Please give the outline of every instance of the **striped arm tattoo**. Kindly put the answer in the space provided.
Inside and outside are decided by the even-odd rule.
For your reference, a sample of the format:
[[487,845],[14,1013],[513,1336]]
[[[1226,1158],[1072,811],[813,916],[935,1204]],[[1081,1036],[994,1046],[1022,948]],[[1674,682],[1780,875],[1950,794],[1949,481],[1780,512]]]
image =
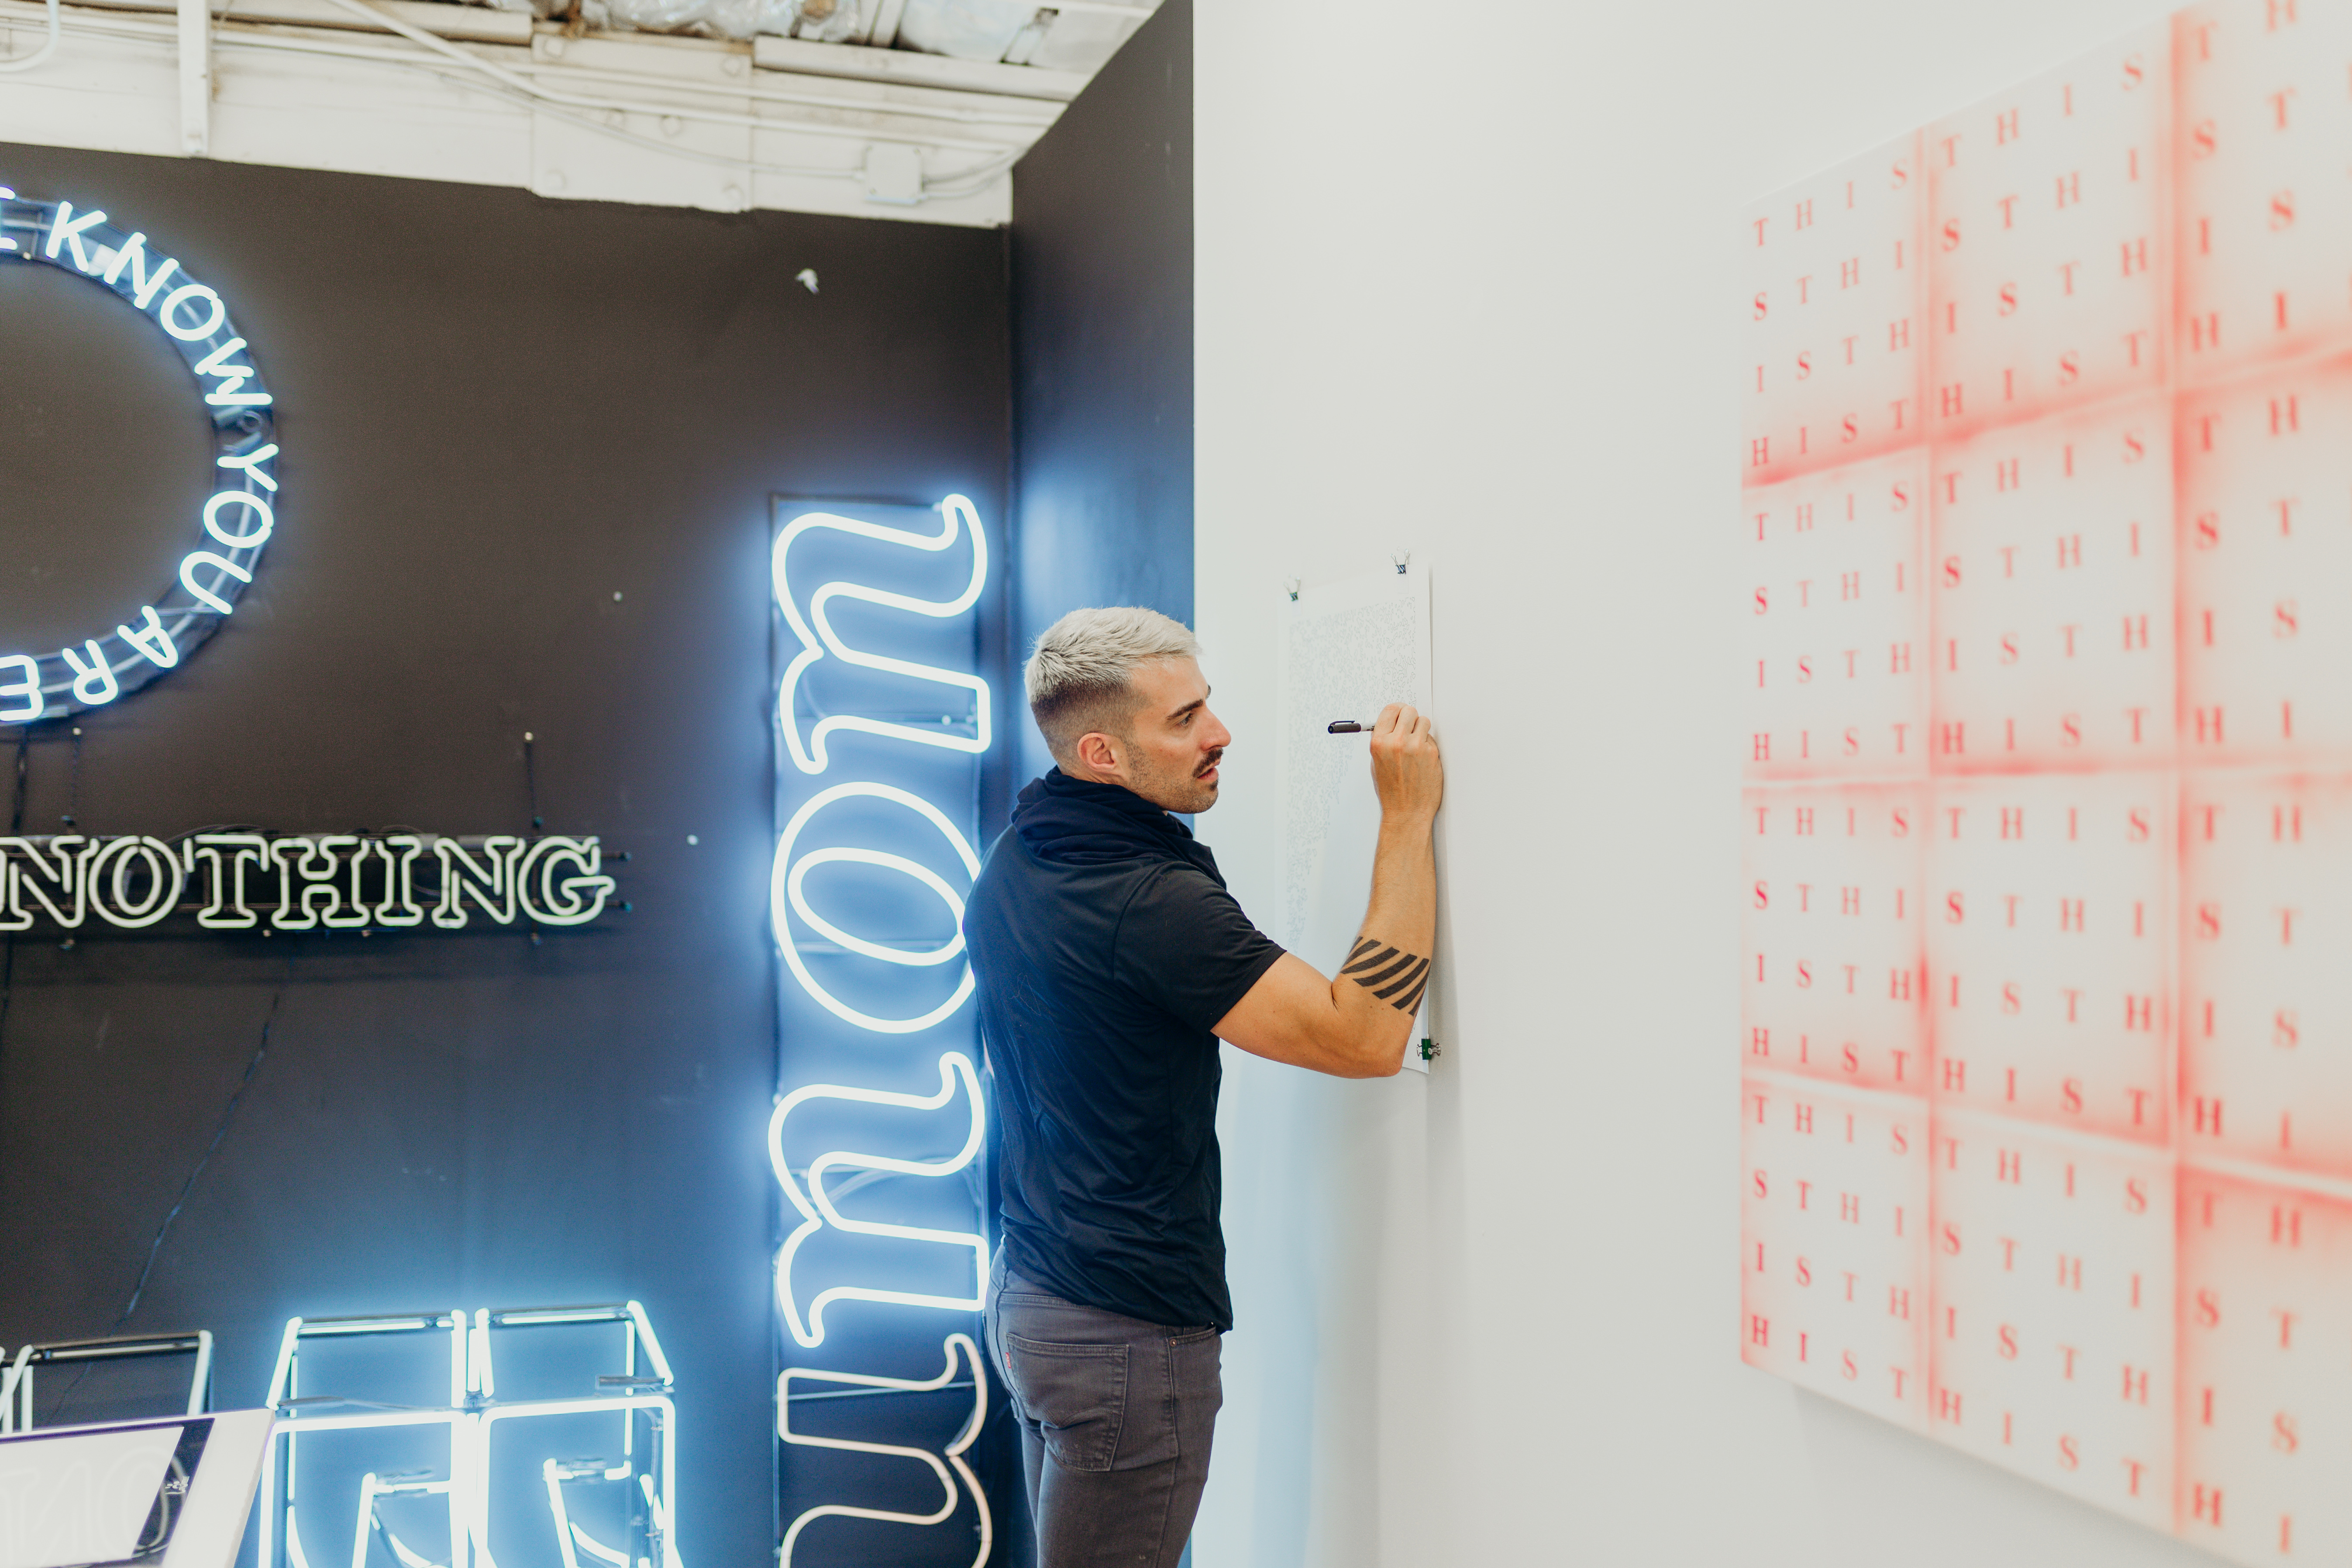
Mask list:
[[1357,944],[1339,972],[1403,1013],[1414,1013],[1427,983],[1430,962],[1367,937]]

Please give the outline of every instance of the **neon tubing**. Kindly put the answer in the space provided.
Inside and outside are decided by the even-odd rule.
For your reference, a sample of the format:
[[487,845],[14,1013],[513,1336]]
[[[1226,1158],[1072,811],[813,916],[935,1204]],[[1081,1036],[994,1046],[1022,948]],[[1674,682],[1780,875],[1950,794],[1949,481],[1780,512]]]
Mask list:
[[[934,1379],[918,1380],[808,1368],[786,1368],[778,1379],[778,1436],[787,1444],[901,1458],[920,1462],[931,1469],[944,1489],[944,1500],[938,1510],[927,1515],[827,1503],[804,1510],[789,1527],[780,1551],[780,1568],[791,1568],[799,1537],[810,1524],[824,1517],[845,1517],[922,1526],[943,1524],[955,1513],[959,1500],[950,1466],[977,1507],[979,1546],[971,1568],[982,1568],[992,1548],[992,1518],[983,1492],[962,1457],[981,1433],[986,1413],[987,1377],[981,1366],[979,1348],[967,1334],[951,1332],[941,1343],[947,1356],[942,1373]],[[939,1456],[921,1448],[796,1434],[790,1423],[791,1384],[795,1378],[910,1392],[941,1390],[955,1379],[959,1351],[971,1365],[973,1409],[964,1427]]]
[[853,940],[807,909],[793,850],[811,818],[835,801],[872,797],[902,805],[924,817],[945,837],[970,875],[977,877],[981,860],[965,837],[936,806],[906,790],[877,783],[856,782],[835,785],[814,795],[796,811],[779,839],[772,868],[770,907],[772,928],[780,949],[795,979],[814,1001],[848,1024],[879,1034],[909,1034],[931,1026],[953,1014],[971,994],[975,982],[968,962],[951,996],[927,1013],[911,1018],[886,1019],[852,1007],[829,993],[812,974],[792,935],[788,911],[798,912],[814,927],[856,951],[898,964],[929,965],[944,962],[961,952],[962,900],[939,879],[901,858],[860,850],[818,850],[830,860],[855,861],[914,876],[944,900],[960,932],[945,948],[914,955]]
[[[768,1143],[772,1170],[803,1220],[778,1251],[775,1262],[776,1298],[795,1342],[811,1349],[824,1342],[824,1309],[833,1301],[849,1300],[966,1311],[982,1310],[988,1268],[988,1244],[983,1235],[852,1219],[839,1214],[824,1187],[825,1173],[836,1169],[871,1170],[934,1179],[960,1173],[976,1156],[985,1135],[985,1110],[971,1062],[959,1051],[940,1058],[940,1089],[936,1095],[922,1096],[824,1084],[806,1086],[782,1099],[770,1118]],[[969,1131],[961,1151],[943,1161],[915,1161],[844,1151],[824,1152],[807,1166],[805,1191],[790,1168],[782,1146],[785,1126],[795,1109],[813,1100],[832,1100],[924,1110],[940,1110],[952,1099],[961,1081],[970,1104]],[[803,1320],[792,1285],[793,1263],[803,1244],[828,1224],[839,1231],[969,1248],[974,1260],[974,1290],[968,1299],[845,1285],[828,1288],[814,1297]]]
[[[984,584],[987,568],[986,540],[971,501],[961,495],[950,495],[937,504],[943,521],[939,534],[929,535],[822,511],[804,513],[784,527],[772,549],[772,569],[775,599],[802,648],[786,668],[778,697],[777,718],[795,765],[804,773],[821,773],[828,768],[827,736],[837,731],[863,732],[975,755],[985,752],[992,742],[991,701],[987,681],[978,676],[851,649],[831,627],[826,607],[836,598],[873,604],[933,618],[947,618],[972,608]],[[792,544],[803,534],[822,528],[933,552],[943,551],[965,530],[972,542],[972,566],[967,586],[952,600],[930,601],[841,581],[826,583],[810,596],[804,617],[789,579],[788,558]],[[902,675],[971,692],[977,733],[969,739],[935,730],[849,715],[829,716],[819,721],[803,742],[793,708],[802,675],[828,654],[848,664]]]

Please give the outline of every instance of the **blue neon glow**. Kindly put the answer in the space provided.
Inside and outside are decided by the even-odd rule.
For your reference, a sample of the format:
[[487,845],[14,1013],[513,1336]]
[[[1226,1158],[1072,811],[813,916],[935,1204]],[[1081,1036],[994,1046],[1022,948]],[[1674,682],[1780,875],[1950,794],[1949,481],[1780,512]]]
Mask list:
[[[946,1363],[937,1378],[917,1380],[811,1368],[786,1368],[780,1376],[777,1394],[778,1436],[787,1444],[899,1458],[922,1463],[932,1470],[943,1488],[943,1503],[930,1514],[919,1514],[841,1504],[824,1504],[804,1510],[790,1525],[780,1551],[781,1568],[792,1568],[795,1548],[806,1526],[824,1517],[845,1517],[922,1526],[944,1524],[954,1513],[959,1502],[956,1481],[950,1477],[950,1467],[971,1496],[978,1512],[978,1549],[971,1568],[985,1564],[992,1547],[992,1518],[983,1490],[962,1457],[980,1434],[985,1420],[987,1383],[977,1345],[966,1333],[951,1333],[942,1342]],[[967,1368],[972,1393],[972,1413],[964,1426],[940,1454],[911,1447],[816,1436],[794,1432],[791,1424],[791,1384],[795,1379],[911,1392],[944,1389],[954,1381],[960,1356]]]
[[[772,1170],[802,1218],[775,1259],[776,1298],[794,1341],[808,1349],[824,1342],[824,1311],[832,1301],[850,1300],[966,1311],[980,1310],[989,1267],[987,1241],[978,1231],[955,1231],[852,1218],[838,1212],[825,1188],[826,1175],[835,1170],[875,1171],[916,1177],[942,1178],[960,1173],[975,1158],[984,1137],[984,1109],[972,1063],[962,1053],[950,1051],[940,1058],[940,1088],[935,1095],[922,1096],[828,1084],[809,1085],[782,1098],[772,1114],[767,1139]],[[960,1151],[943,1159],[926,1162],[851,1151],[831,1151],[808,1163],[804,1181],[796,1178],[787,1162],[782,1142],[788,1122],[795,1110],[813,1101],[834,1100],[925,1110],[941,1110],[952,1100],[961,1082],[968,1107],[968,1132]],[[804,1243],[827,1225],[839,1231],[951,1247],[971,1253],[973,1289],[969,1296],[948,1296],[847,1285],[834,1286],[815,1293],[803,1314],[793,1278],[793,1261]]]
[[[778,536],[772,553],[772,589],[779,607],[802,647],[785,669],[778,697],[777,720],[794,763],[805,773],[821,773],[828,769],[827,736],[840,731],[867,733],[975,755],[985,752],[992,742],[991,691],[982,677],[851,648],[842,641],[830,624],[826,607],[836,598],[871,604],[933,618],[946,618],[971,610],[984,584],[987,572],[987,542],[972,502],[957,493],[938,503],[942,524],[938,534],[925,534],[828,512],[815,510],[797,516]],[[792,544],[805,533],[827,529],[927,552],[945,551],[962,533],[971,539],[973,563],[966,587],[951,600],[930,601],[844,581],[828,582],[813,592],[804,616],[788,575]],[[894,673],[971,693],[975,734],[967,738],[935,729],[854,715],[831,715],[817,721],[803,739],[795,706],[803,674],[828,654],[846,664]]]
[[[791,915],[796,914],[829,940],[880,962],[905,967],[929,967],[961,955],[963,900],[933,872],[905,858],[881,851],[858,848],[827,848],[796,858],[793,852],[808,823],[827,806],[846,799],[872,798],[901,805],[919,816],[945,838],[971,876],[977,876],[981,860],[967,838],[939,808],[907,790],[873,782],[853,782],[832,786],[811,797],[795,812],[779,840],[772,868],[770,909],[772,930],[788,967],[807,994],[833,1015],[861,1028],[881,1034],[908,1034],[929,1028],[952,1015],[971,994],[975,983],[967,962],[951,995],[925,1013],[904,1018],[886,1018],[855,1008],[833,994],[813,975],[792,933]],[[805,900],[803,881],[813,866],[846,860],[911,877],[943,900],[956,934],[940,948],[908,952],[857,939],[817,915]]]
[[[490,1484],[493,1434],[510,1423],[564,1417],[562,1442],[576,1442],[578,1415],[609,1416],[616,1420],[620,1458],[590,1463],[547,1455],[538,1458],[558,1556],[572,1568],[583,1549],[591,1559],[626,1563],[629,1558],[579,1529],[562,1492],[565,1485],[622,1485],[642,1500],[656,1553],[635,1558],[635,1568],[683,1568],[672,1511],[676,1493],[677,1409],[667,1388],[670,1372],[643,1306],[633,1301],[613,1306],[436,1313],[288,1321],[268,1397],[278,1423],[264,1456],[257,1514],[261,1568],[310,1568],[310,1561],[297,1521],[294,1479],[300,1452],[329,1434],[348,1434],[365,1461],[370,1433],[436,1426],[446,1433],[446,1474],[362,1475],[352,1516],[353,1568],[364,1568],[370,1542],[380,1539],[402,1568],[497,1568],[490,1549],[496,1491]],[[609,1322],[623,1330],[623,1375],[635,1374],[641,1349],[663,1388],[527,1401],[499,1401],[490,1359],[492,1330]],[[347,1384],[320,1405],[301,1398],[300,1352],[305,1342],[328,1338],[413,1334],[447,1345],[448,1405],[422,1408],[352,1398]],[[382,1499],[402,1496],[436,1498],[446,1510],[448,1563],[437,1563],[403,1541],[377,1507]],[[320,1504],[315,1478],[302,1488],[314,1522]],[[413,1461],[413,1450],[403,1447],[382,1452]]]
[[[976,1312],[982,1309],[989,1264],[987,1239],[979,1228],[953,1229],[844,1214],[828,1184],[844,1173],[935,1180],[958,1176],[971,1166],[986,1137],[985,1110],[971,1057],[954,1049],[939,1055],[937,1093],[908,1093],[841,1083],[805,1084],[779,1099],[767,1128],[771,1168],[798,1218],[773,1261],[779,1314],[794,1344],[813,1349],[825,1341],[827,1306],[847,1300],[885,1308]],[[844,731],[905,742],[930,753],[983,754],[992,742],[992,692],[983,677],[846,645],[832,626],[828,607],[842,600],[939,620],[971,612],[987,578],[987,543],[975,507],[961,494],[940,500],[937,532],[896,528],[824,509],[797,512],[778,533],[771,558],[776,605],[798,647],[780,677],[775,712],[783,749],[799,773],[823,775],[833,764],[828,738]],[[882,803],[920,820],[907,829],[943,838],[970,882],[981,862],[966,832],[931,798],[895,784],[857,779],[831,784],[799,804],[779,834],[770,874],[771,927],[786,966],[803,994],[834,1017],[874,1037],[912,1036],[947,1022],[969,1001],[975,984],[961,932],[965,895],[895,834],[888,842],[802,847],[823,814],[847,802]],[[806,1529],[825,1517],[858,1518],[916,1526],[945,1525],[960,1509],[959,1479],[978,1512],[977,1568],[992,1552],[992,1523],[986,1500],[962,1457],[982,1430],[988,1383],[971,1336],[954,1331],[944,1339],[945,1368],[936,1379],[913,1379],[792,1366],[778,1380],[778,1435],[784,1443],[914,1460],[928,1466],[942,1486],[942,1503],[929,1514],[829,1502],[805,1509],[789,1525],[782,1547],[782,1568],[790,1568]],[[938,1390],[953,1381],[961,1357],[968,1368],[974,1398],[971,1419],[942,1450],[799,1434],[792,1426],[790,1404],[794,1379],[882,1389]],[[819,585],[803,601],[790,573],[794,542],[825,530],[935,554],[969,536],[972,565],[961,593],[930,600],[836,579]],[[971,733],[866,714],[827,714],[806,725],[798,711],[805,674],[826,658],[969,695]],[[954,1153],[928,1159],[838,1148],[818,1155],[796,1173],[785,1153],[787,1139],[809,1146],[797,1128],[835,1103],[944,1113],[961,1094],[964,1137]],[[807,879],[824,867],[906,879],[941,901],[949,934],[930,944],[878,942],[828,919],[810,899]],[[806,1244],[824,1230],[949,1249],[970,1289],[949,1295],[843,1281],[816,1287],[795,1277]],[[961,965],[946,998],[894,1017],[849,1005],[817,979],[801,948],[803,931],[846,961],[878,963],[901,972]]]

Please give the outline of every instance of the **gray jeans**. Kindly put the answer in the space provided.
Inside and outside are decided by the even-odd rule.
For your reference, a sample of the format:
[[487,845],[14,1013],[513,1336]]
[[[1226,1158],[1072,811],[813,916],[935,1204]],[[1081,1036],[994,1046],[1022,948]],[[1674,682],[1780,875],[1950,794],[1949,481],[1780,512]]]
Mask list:
[[1170,1328],[1068,1302],[1008,1273],[1000,1251],[991,1280],[985,1328],[992,1362],[1012,1393],[1013,1412],[1022,1426],[1024,1478],[1038,1543],[1038,1568],[1175,1568],[1185,1547],[1207,1477],[1215,1417],[1222,1402],[1219,1332],[1213,1327]]

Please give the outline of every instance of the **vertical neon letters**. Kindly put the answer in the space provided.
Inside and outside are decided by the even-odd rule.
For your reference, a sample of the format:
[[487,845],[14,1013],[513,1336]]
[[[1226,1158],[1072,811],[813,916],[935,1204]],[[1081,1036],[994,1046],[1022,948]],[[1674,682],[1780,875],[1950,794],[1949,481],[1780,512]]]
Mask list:
[[[825,775],[836,763],[835,739],[865,736],[949,762],[984,754],[992,742],[992,691],[982,676],[875,648],[870,632],[855,644],[834,626],[834,612],[847,604],[942,622],[971,613],[987,581],[987,539],[972,502],[952,494],[937,504],[937,531],[889,526],[845,508],[811,507],[789,512],[772,549],[772,591],[793,647],[777,682],[776,714],[780,749],[802,775]],[[965,897],[940,871],[931,836],[943,839],[969,884],[981,864],[967,830],[941,804],[968,797],[969,777],[958,769],[946,793],[930,795],[868,778],[833,783],[799,802],[780,830],[769,881],[772,931],[800,996],[877,1044],[945,1026],[962,1011],[974,985],[960,930]],[[773,1260],[777,1304],[783,1327],[803,1350],[824,1343],[827,1306],[850,1301],[894,1310],[980,1311],[988,1268],[988,1243],[981,1229],[953,1230],[844,1213],[835,1201],[877,1180],[951,1177],[970,1167],[985,1140],[985,1110],[971,1053],[952,1048],[938,1054],[939,1089],[930,1094],[835,1083],[808,1083],[780,1095],[767,1131],[771,1166],[797,1218]],[[978,1510],[979,1563],[987,1558],[993,1526],[984,1494],[961,1456],[981,1432],[988,1384],[970,1335],[949,1332],[940,1375],[920,1380],[806,1367],[787,1367],[778,1381],[777,1433],[782,1442],[920,1461],[942,1485],[942,1502],[929,1514],[826,1502],[803,1510],[790,1524],[781,1548],[786,1568],[812,1524],[835,1515],[936,1527],[957,1513],[959,1480]],[[973,1415],[940,1450],[805,1435],[793,1428],[794,1380],[904,1392],[946,1388],[961,1358],[972,1381]],[[923,597],[845,579],[795,582],[795,546],[825,532],[933,554],[968,540],[971,563],[961,590],[945,598]],[[870,894],[894,882],[938,900],[950,919],[946,940],[879,941],[821,912],[807,886],[811,873],[830,867]],[[955,1258],[952,1291],[813,1279],[806,1245],[826,1230]],[[831,1106],[889,1107],[922,1117],[929,1158],[834,1148],[794,1168],[788,1147],[810,1147]],[[919,1001],[898,1010],[846,1000],[811,966],[808,949],[903,974],[910,983],[952,963],[957,978],[940,997],[939,982],[926,982]],[[910,708],[833,713],[817,707],[808,677],[826,661],[887,677],[914,693]],[[835,811],[890,841],[824,844],[821,825]],[[952,1115],[961,1098],[961,1146],[942,1156],[937,1116]],[[919,715],[952,705],[965,709],[926,724]],[[881,619],[867,610],[850,624],[861,630]],[[856,1205],[869,1212],[887,1186]]]

